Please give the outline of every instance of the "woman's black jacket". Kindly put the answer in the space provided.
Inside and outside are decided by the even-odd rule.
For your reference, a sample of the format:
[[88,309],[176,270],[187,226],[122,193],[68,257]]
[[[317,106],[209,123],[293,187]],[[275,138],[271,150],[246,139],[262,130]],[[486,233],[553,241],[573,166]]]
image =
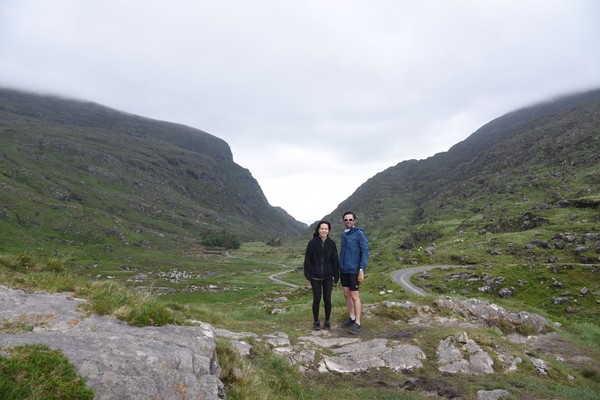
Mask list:
[[322,280],[333,277],[335,284],[339,279],[339,265],[337,247],[334,241],[328,237],[324,241],[317,235],[312,238],[308,243],[306,250],[304,264],[304,274],[307,280],[318,279]]

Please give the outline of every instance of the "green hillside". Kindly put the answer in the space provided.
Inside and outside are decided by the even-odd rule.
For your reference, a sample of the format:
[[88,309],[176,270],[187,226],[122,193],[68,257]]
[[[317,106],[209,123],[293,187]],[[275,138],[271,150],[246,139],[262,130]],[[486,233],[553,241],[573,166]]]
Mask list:
[[31,94],[5,89],[0,91],[0,252],[35,252],[48,255],[74,253],[103,255],[154,251],[172,253],[193,251],[207,237],[225,235],[236,237],[241,241],[258,240],[265,241],[305,230],[305,224],[296,221],[282,209],[270,206],[259,185],[248,170],[234,163],[231,151],[226,142],[212,135],[183,125],[153,120],[112,110],[92,103]]
[[360,224],[366,227],[376,245],[375,250],[389,260],[396,259],[404,263],[462,264],[467,263],[513,263],[522,261],[600,263],[600,247],[598,225],[600,218],[600,89],[589,92],[560,98],[510,113],[486,124],[466,139],[449,150],[426,159],[405,161],[378,174],[363,184],[328,217],[339,224],[341,213],[348,209],[357,210]]

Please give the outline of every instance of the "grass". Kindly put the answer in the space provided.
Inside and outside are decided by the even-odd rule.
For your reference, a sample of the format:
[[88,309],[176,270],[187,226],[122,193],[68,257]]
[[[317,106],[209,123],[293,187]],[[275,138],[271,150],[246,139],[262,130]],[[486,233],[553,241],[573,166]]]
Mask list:
[[[427,271],[430,278],[425,281],[434,292],[445,294],[479,297],[498,304],[515,308],[528,309],[540,314],[549,316],[567,324],[588,321],[600,321],[600,311],[596,306],[596,297],[591,294],[580,296],[580,290],[586,287],[592,292],[599,289],[596,268],[588,265],[559,265],[529,264],[498,267],[473,266],[464,268],[454,268],[450,271],[440,269]],[[501,288],[509,288],[513,294],[507,299],[500,298],[498,293]],[[568,298],[568,304],[555,304],[554,299],[561,297]],[[466,273],[476,278],[465,279],[453,278],[462,273]],[[484,292],[480,288],[491,285],[492,292]],[[419,277],[414,277],[416,282]]]
[[59,400],[69,399],[76,400],[94,399],[94,390],[87,387],[85,378],[77,375],[72,364],[57,350],[52,350],[43,345],[29,345],[4,348],[0,356],[0,398],[4,399]]
[[[507,388],[514,398],[591,399],[600,386],[600,372],[593,360],[600,360],[596,304],[579,301],[582,307],[578,314],[566,314],[558,308],[540,306],[555,290],[546,288],[553,277],[572,287],[596,281],[593,271],[583,266],[553,270],[552,266],[528,264],[508,267],[479,266],[432,272],[431,286],[435,291],[460,297],[463,290],[468,289],[467,295],[481,297],[512,310],[528,310],[562,322],[564,327],[555,328],[572,347],[589,356],[591,361],[576,366],[550,360],[553,373],[549,378],[539,377],[525,362],[517,373],[488,376],[443,376],[437,371],[436,350],[439,341],[451,334],[464,331],[458,328],[415,327],[408,322],[417,315],[415,309],[383,306],[383,300],[401,302],[410,301],[417,305],[430,305],[435,296],[415,297],[403,291],[390,278],[390,273],[399,267],[387,253],[374,251],[361,292],[364,309],[362,339],[385,338],[419,346],[427,356],[423,368],[411,376],[386,370],[373,370],[357,374],[343,375],[309,370],[303,373],[272,352],[264,342],[255,341],[250,357],[240,357],[226,339],[219,339],[217,351],[222,370],[222,377],[229,399],[336,399],[341,398],[426,399],[421,392],[430,391],[452,397],[475,398],[476,391],[482,389]],[[225,255],[200,255],[153,259],[151,254],[142,262],[133,258],[119,264],[102,262],[92,268],[79,266],[89,263],[62,263],[59,258],[41,259],[28,255],[0,257],[0,278],[3,283],[28,290],[68,291],[90,301],[85,307],[86,312],[114,316],[135,325],[186,324],[188,320],[200,320],[235,332],[248,331],[263,334],[285,331],[293,343],[301,336],[309,335],[312,318],[310,308],[312,295],[305,286],[301,270],[303,243],[292,243],[276,248],[257,243],[248,243]],[[513,298],[503,299],[476,290],[479,283],[447,279],[448,274],[461,271],[493,277],[503,276],[505,284],[515,286],[520,281],[527,281],[526,286],[518,286]],[[522,348],[507,341],[499,331],[492,327],[469,330],[469,336],[493,355],[498,348],[525,359]],[[332,324],[346,320],[347,312],[341,288],[337,287],[333,294]],[[280,278],[299,284],[299,288],[276,285],[267,278],[272,274],[290,270]],[[27,331],[33,327],[14,324],[2,327],[4,333]],[[186,274],[184,278],[173,279],[173,270]],[[129,281],[140,274],[146,276],[145,280]],[[403,390],[416,383],[418,387],[413,391]],[[576,376],[577,386],[570,381],[569,376]],[[279,297],[287,297],[287,302],[276,302]],[[283,313],[273,314],[275,308],[284,309]]]

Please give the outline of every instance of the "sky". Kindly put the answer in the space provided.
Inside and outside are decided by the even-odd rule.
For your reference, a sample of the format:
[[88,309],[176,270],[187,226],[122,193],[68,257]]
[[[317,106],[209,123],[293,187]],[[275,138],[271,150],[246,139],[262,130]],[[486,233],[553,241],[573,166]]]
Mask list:
[[271,205],[281,207],[298,220],[310,224],[331,212],[370,177],[405,160],[428,158],[462,141],[486,123],[510,111],[558,96],[600,87],[600,0],[151,0],[0,0],[0,86],[85,100],[146,117],[184,124],[205,131],[228,142],[236,163],[252,172]]

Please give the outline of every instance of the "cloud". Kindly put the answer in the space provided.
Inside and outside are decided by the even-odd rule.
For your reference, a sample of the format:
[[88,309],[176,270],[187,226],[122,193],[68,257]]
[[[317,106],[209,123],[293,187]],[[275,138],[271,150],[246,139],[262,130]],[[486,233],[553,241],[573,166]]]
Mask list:
[[72,96],[149,117],[187,124],[224,139],[231,145],[235,161],[252,172],[272,205],[281,206],[298,219],[311,222],[327,214],[369,177],[403,160],[425,158],[446,150],[495,117],[551,96],[600,86],[600,23],[600,3],[594,0],[515,0],[403,1],[329,1],[226,0],[222,1],[52,0],[4,0],[0,5],[0,85]]

